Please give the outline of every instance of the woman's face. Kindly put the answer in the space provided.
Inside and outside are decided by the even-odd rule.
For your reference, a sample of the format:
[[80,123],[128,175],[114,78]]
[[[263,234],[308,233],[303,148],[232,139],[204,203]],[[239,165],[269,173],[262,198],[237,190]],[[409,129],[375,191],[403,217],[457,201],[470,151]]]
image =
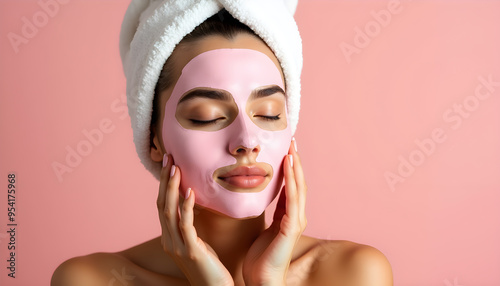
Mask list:
[[211,210],[236,218],[254,217],[261,214],[278,193],[282,183],[281,165],[289,147],[291,134],[287,116],[285,90],[282,72],[277,60],[269,48],[259,39],[251,35],[241,34],[231,40],[216,36],[208,37],[178,49],[175,54],[174,65],[175,83],[162,94],[161,143],[166,153],[172,154],[175,164],[181,168],[181,193],[189,187],[196,192],[196,203]]

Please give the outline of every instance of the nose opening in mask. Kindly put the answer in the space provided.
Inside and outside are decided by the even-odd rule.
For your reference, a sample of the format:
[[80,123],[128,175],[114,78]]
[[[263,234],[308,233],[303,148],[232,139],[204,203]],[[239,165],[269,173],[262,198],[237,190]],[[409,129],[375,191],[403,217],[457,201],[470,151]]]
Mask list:
[[243,155],[253,153],[259,153],[260,151],[260,146],[258,145],[252,148],[249,148],[241,146],[238,146],[235,151],[233,149],[231,153],[235,155]]
[[241,112],[238,116],[230,126],[231,130],[229,146],[229,151],[233,154],[239,154],[251,152],[256,152],[260,151],[260,148],[258,138],[258,133],[256,129],[259,129],[248,117],[246,114],[241,114]]

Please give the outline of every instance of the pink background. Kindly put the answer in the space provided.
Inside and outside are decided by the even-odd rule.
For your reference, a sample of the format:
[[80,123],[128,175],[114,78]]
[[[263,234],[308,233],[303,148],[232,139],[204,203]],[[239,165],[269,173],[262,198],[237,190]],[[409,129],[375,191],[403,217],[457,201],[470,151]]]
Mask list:
[[[387,256],[393,267],[395,285],[500,285],[500,110],[500,85],[479,88],[481,95],[490,92],[489,98],[478,100],[475,94],[481,76],[500,83],[500,1],[389,1],[300,1],[296,15],[304,45],[303,93],[301,118],[296,136],[309,188],[307,207],[307,235],[331,239],[344,239],[375,246]],[[135,152],[129,118],[125,108],[125,83],[118,51],[118,32],[128,1],[95,1],[71,0],[43,22],[43,10],[37,1],[0,0],[0,120],[1,124],[0,173],[3,182],[0,206],[0,285],[47,285],[55,268],[67,258],[99,251],[119,251],[161,234],[155,205],[159,183],[143,168]],[[11,171],[17,175],[17,279],[7,278],[7,247],[7,175]],[[88,142],[84,132],[99,128],[102,121],[112,129],[90,148],[86,156],[58,178],[52,166],[56,162],[65,164],[68,151]],[[32,22],[34,14],[41,27],[22,44],[15,49],[8,39],[9,32],[23,36],[23,17]],[[420,150],[415,140],[429,143],[432,133],[441,130],[441,135],[427,154]],[[388,4],[392,9],[390,22],[378,25],[372,12],[388,11]],[[390,187],[383,175],[389,171],[405,180]],[[340,45],[349,45],[357,51],[349,56],[343,55]],[[371,34],[361,44],[357,27]],[[455,103],[465,105],[467,114],[453,111]],[[405,159],[407,166],[397,168]]]

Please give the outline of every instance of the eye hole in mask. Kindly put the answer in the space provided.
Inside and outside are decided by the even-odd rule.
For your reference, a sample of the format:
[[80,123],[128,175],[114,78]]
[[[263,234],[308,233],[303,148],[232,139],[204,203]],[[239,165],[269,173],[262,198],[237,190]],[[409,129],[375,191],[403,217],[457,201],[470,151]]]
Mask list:
[[[202,88],[195,88],[183,94],[176,108],[176,119],[184,128],[188,129],[208,131],[215,131],[223,129],[232,123],[239,113],[238,107],[231,93],[225,90],[218,90],[204,87]],[[287,125],[285,108],[286,104],[284,93],[280,87],[276,86],[255,89],[248,98],[246,109],[247,114],[257,126],[263,129],[272,131],[285,129]]]

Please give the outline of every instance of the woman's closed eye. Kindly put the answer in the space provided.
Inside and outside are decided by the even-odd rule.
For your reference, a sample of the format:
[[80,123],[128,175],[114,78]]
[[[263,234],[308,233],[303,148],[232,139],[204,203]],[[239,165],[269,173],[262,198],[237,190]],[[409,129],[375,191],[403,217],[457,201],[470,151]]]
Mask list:
[[224,117],[221,117],[210,120],[205,120],[193,119],[189,119],[193,125],[206,125],[215,124],[217,121],[227,119]]
[[253,115],[256,117],[260,118],[264,120],[271,121],[276,121],[281,119],[280,115],[282,114],[279,114],[274,116],[262,115]]

